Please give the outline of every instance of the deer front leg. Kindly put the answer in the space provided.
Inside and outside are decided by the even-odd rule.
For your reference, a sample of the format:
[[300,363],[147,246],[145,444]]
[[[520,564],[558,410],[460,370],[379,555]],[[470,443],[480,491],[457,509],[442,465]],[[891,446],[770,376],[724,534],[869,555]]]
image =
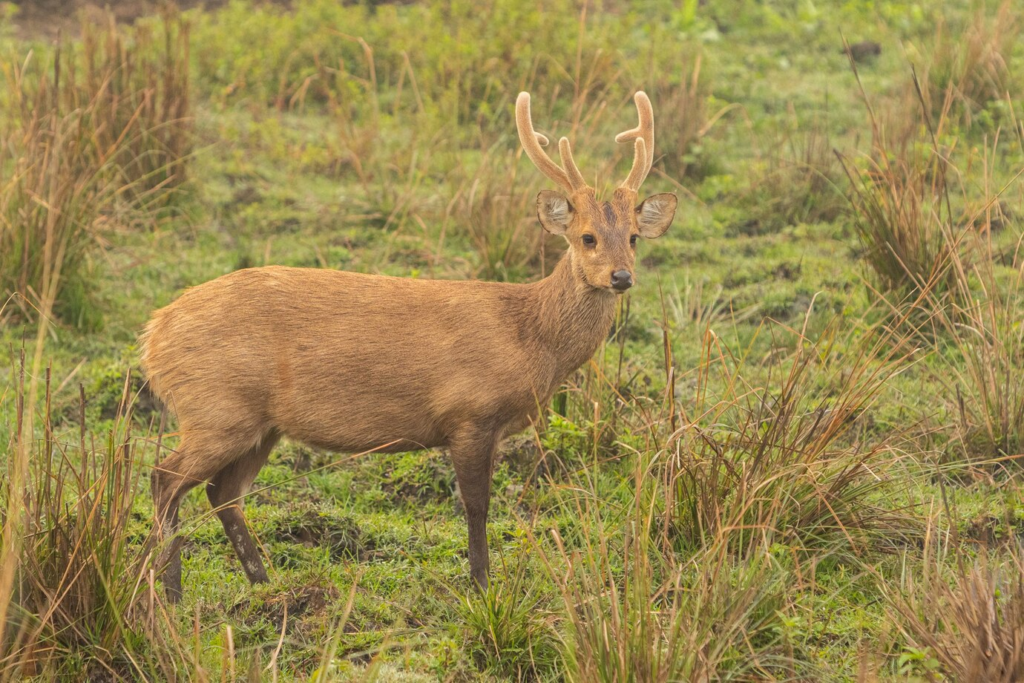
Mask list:
[[454,438],[450,445],[451,455],[467,518],[468,529],[470,572],[472,578],[481,590],[486,590],[488,585],[489,558],[486,527],[490,496],[493,458],[497,439],[493,431],[467,430]]

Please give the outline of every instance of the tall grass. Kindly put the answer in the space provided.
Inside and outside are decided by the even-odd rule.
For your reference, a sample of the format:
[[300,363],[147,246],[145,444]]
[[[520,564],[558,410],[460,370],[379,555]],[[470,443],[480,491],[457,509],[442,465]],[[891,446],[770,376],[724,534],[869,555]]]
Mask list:
[[[164,53],[155,55],[155,44],[149,29],[140,25],[129,42],[114,23],[101,32],[86,24],[80,55],[74,47],[57,47],[48,66],[40,65],[34,55],[6,70],[9,95],[6,124],[0,135],[0,294],[20,294],[9,313],[17,312],[27,319],[56,313],[67,322],[82,327],[96,327],[101,317],[89,297],[88,261],[98,222],[116,208],[128,206],[134,213],[162,200],[168,189],[184,181],[186,163],[192,145],[188,89],[188,34],[186,26],[167,14],[163,22]],[[44,310],[47,301],[52,299],[54,311]]]
[[999,468],[1006,468],[1019,459],[1024,445],[1024,357],[1021,352],[1024,336],[1020,322],[1024,314],[1024,265],[1018,248],[1013,253],[1007,268],[999,265],[992,243],[980,235],[971,238],[975,258],[969,262],[958,253],[952,255],[953,295],[945,298],[931,294],[923,305],[932,311],[933,325],[943,333],[933,342],[940,362],[939,378],[946,386],[945,398],[951,414],[957,417],[957,429],[952,442],[953,450],[969,461],[987,462]]
[[610,516],[604,509],[608,505],[585,475],[561,495],[567,512],[578,521],[578,528],[570,539],[552,528],[549,543],[538,544],[544,564],[559,593],[568,629],[561,646],[569,680],[613,682],[627,680],[650,682],[722,680],[742,680],[778,669],[782,659],[776,632],[786,584],[778,567],[765,555],[739,563],[719,544],[689,556],[677,554],[657,543],[659,522],[653,502],[660,492],[657,479],[652,480],[649,460],[640,456],[636,461],[632,504]]
[[934,119],[949,117],[970,126],[980,113],[993,104],[1004,101],[1015,85],[1011,63],[1014,48],[1018,41],[1022,28],[1019,16],[1010,0],[1003,0],[991,17],[984,6],[978,7],[967,25],[961,28],[943,23],[939,24],[930,52],[922,70],[923,92],[928,110]]
[[[73,659],[72,653],[93,652],[83,666],[110,670],[126,636],[126,618],[142,579],[138,549],[132,549],[128,527],[137,481],[131,426],[129,384],[125,385],[122,407],[103,445],[98,447],[84,425],[85,397],[82,392],[79,419],[81,426],[76,444],[56,438],[51,415],[51,386],[49,369],[43,383],[41,438],[35,438],[35,423],[28,415],[38,407],[31,404],[35,381],[30,392],[25,380],[25,359],[23,354],[5,412],[11,417],[8,467],[17,468],[16,453],[28,457],[20,463],[28,469],[14,472],[0,493],[6,511],[1,554],[9,571],[12,555],[17,560],[16,581],[3,585],[0,636],[0,672],[28,674],[55,673]],[[9,514],[17,506],[20,514]]]
[[9,84],[18,113],[13,129],[5,132],[0,169],[0,287],[6,296],[15,291],[22,296],[15,301],[20,312],[31,319],[36,312],[47,318],[50,313],[43,302],[56,302],[57,312],[70,322],[87,326],[95,322],[95,314],[88,305],[85,260],[92,238],[93,224],[118,195],[121,184],[113,159],[122,148],[119,140],[114,147],[102,147],[92,134],[95,106],[67,109],[61,105],[62,77],[66,78],[65,61],[59,50],[54,57],[51,75],[41,74],[32,86],[26,83],[29,76],[21,69],[14,69]]
[[679,66],[679,73],[660,79],[664,82],[657,86],[659,119],[657,145],[658,165],[665,174],[678,181],[685,179],[698,181],[713,170],[713,165],[702,146],[702,140],[714,126],[732,107],[723,105],[711,112],[711,90],[709,80],[703,69],[703,57],[699,54]]
[[[882,121],[876,114],[862,86],[861,90],[872,131],[871,153],[858,164],[839,154],[840,160],[850,181],[854,223],[866,252],[863,257],[877,277],[883,290],[906,296],[932,290],[949,291],[951,259],[963,236],[966,216],[954,211],[951,199],[954,174],[949,161],[949,150],[941,151],[936,141],[943,138],[949,123],[945,116],[934,122],[920,109],[924,101],[920,83],[915,75],[913,82],[917,98],[905,97],[887,121]],[[851,65],[860,84],[855,64],[851,59]]]
[[357,68],[343,63],[336,69],[321,68],[321,80],[331,81],[344,96],[335,95],[334,89],[327,89],[328,110],[336,127],[337,151],[336,172],[353,175],[363,190],[361,200],[365,218],[386,230],[402,229],[409,220],[422,224],[419,214],[425,203],[421,195],[445,143],[430,116],[426,113],[415,87],[415,76],[409,67],[410,90],[416,91],[415,105],[404,111],[401,105],[402,82],[389,112],[381,107],[382,94],[377,75],[377,63],[373,49],[362,38],[344,37],[361,48]]
[[920,566],[907,566],[912,560],[906,558],[898,581],[893,582],[878,575],[881,590],[886,599],[892,619],[913,650],[911,655],[924,671],[926,680],[990,681],[994,683],[1008,683],[1024,679],[1024,558],[1018,548],[1003,556],[982,552],[972,558],[967,548],[959,544],[957,536],[934,527],[929,530]]
[[[891,330],[855,323],[845,331],[837,321],[813,338],[804,330],[777,331],[792,338],[791,348],[777,339],[776,352],[760,364],[730,350],[708,329],[700,368],[677,381],[693,390],[693,396],[677,396],[671,370],[666,373],[668,400],[634,396],[634,409],[620,409],[602,420],[595,412],[592,431],[578,428],[568,437],[594,441],[578,447],[585,462],[550,473],[551,504],[559,513],[557,526],[535,530],[537,552],[560,595],[567,632],[561,645],[570,680],[593,681],[743,680],[794,676],[808,667],[781,634],[796,580],[787,568],[793,557],[815,564],[826,558],[839,562],[897,549],[917,538],[919,531],[909,515],[878,502],[898,493],[896,435],[874,435],[862,425],[891,378],[915,355],[917,350]],[[611,405],[583,387],[584,405]]]
[[[344,100],[352,94],[331,73],[361,62],[363,47],[354,37],[373,48],[376,61],[376,77],[385,111],[402,95],[419,98],[426,107],[461,128],[476,125],[492,130],[506,130],[513,120],[504,103],[526,84],[515,79],[525,77],[540,88],[544,96],[574,88],[566,69],[577,61],[580,48],[587,64],[594,59],[606,64],[610,56],[603,46],[622,42],[628,31],[624,23],[603,17],[589,20],[589,30],[579,33],[580,6],[563,0],[540,7],[501,0],[482,2],[458,1],[441,5],[381,6],[348,5],[325,0],[300,0],[288,10],[278,6],[237,0],[220,11],[200,17],[196,27],[196,59],[202,87],[225,100],[247,99],[254,107],[269,103],[285,109],[300,100],[327,101],[332,97]],[[617,69],[600,70],[602,83],[613,80]],[[416,86],[409,80],[414,73]]]
[[[212,666],[200,644],[182,637],[175,614],[166,607],[156,586],[146,531],[148,511],[140,512],[139,502],[149,435],[135,433],[133,384],[127,372],[118,409],[108,429],[98,435],[85,427],[86,392],[80,388],[77,433],[56,426],[50,370],[37,377],[23,355],[11,374],[15,379],[10,391],[0,395],[0,413],[8,419],[5,467],[8,475],[0,484],[1,533],[0,538],[0,682],[36,677],[42,680],[224,680],[237,666],[230,626],[225,631],[223,657]],[[267,669],[276,680],[279,671],[274,660]],[[259,665],[259,651],[252,658]]]
[[[38,443],[38,450],[32,454],[32,471],[22,490],[4,490],[4,503],[25,505],[18,577],[10,609],[4,616],[10,630],[0,671],[29,673],[58,672],[79,653],[93,653],[80,665],[95,674],[127,665],[122,654],[133,634],[127,618],[137,597],[143,592],[142,555],[129,530],[139,473],[133,446],[129,386],[126,382],[121,409],[103,445],[98,448],[84,428],[84,391],[81,398],[79,443],[73,445],[56,439],[49,412],[51,386],[47,375],[41,440],[37,443],[30,434],[15,429],[11,451]],[[24,385],[18,385],[16,422],[24,427],[25,396]]]
[[822,123],[816,121],[802,131],[796,131],[781,136],[774,142],[758,165],[751,187],[740,196],[746,215],[744,222],[737,231],[743,234],[760,234],[776,232],[790,226],[836,221],[846,209],[842,168],[833,152],[827,131]]
[[479,258],[478,274],[487,279],[506,281],[520,281],[540,272],[543,258],[548,272],[557,260],[557,254],[544,254],[545,233],[536,226],[536,180],[530,173],[524,178],[520,173],[521,166],[517,164],[518,154],[505,152],[502,145],[481,156],[479,165],[473,170],[462,166],[457,170],[456,189],[449,205],[450,211],[446,217],[452,224],[452,232],[469,239]]
[[108,149],[118,147],[116,161],[131,190],[144,202],[151,197],[167,199],[167,190],[181,185],[187,178],[187,164],[193,144],[190,86],[190,24],[175,12],[166,7],[159,25],[143,21],[128,29],[117,25],[110,15],[106,25],[83,22],[81,72],[69,70],[69,82],[62,93],[67,109],[86,107],[95,109],[93,125],[98,144]]
[[[907,515],[883,509],[872,502],[880,492],[892,485],[888,470],[894,463],[891,438],[872,439],[857,433],[857,424],[878,397],[889,378],[915,354],[915,349],[882,328],[872,330],[857,343],[851,343],[858,330],[845,337],[832,325],[815,341],[800,337],[790,358],[773,360],[762,383],[753,384],[743,377],[740,364],[732,365],[718,338],[706,336],[704,362],[698,372],[694,401],[681,407],[681,427],[670,437],[663,472],[666,493],[663,532],[676,549],[702,548],[726,533],[731,549],[744,555],[766,550],[776,543],[800,549],[855,554],[913,533]],[[711,373],[719,374],[725,393],[712,401],[709,393]]]

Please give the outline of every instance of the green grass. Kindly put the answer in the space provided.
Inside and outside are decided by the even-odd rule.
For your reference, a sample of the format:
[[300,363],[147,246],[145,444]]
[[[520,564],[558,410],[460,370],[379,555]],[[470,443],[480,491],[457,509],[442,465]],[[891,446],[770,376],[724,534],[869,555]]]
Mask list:
[[[0,483],[4,521],[29,493],[21,549],[1,539],[0,572],[28,552],[37,564],[20,563],[0,644],[0,676],[236,679],[287,680],[972,680],[985,619],[995,618],[995,651],[1007,653],[1024,611],[1011,577],[1024,533],[1021,480],[1020,256],[1024,155],[1017,118],[1024,94],[1018,10],[993,1],[971,7],[906,2],[606,3],[586,7],[562,1],[543,14],[520,3],[356,5],[298,0],[289,7],[235,1],[218,10],[189,11],[170,33],[171,45],[190,26],[188,92],[191,116],[183,139],[154,136],[133,143],[163,145],[173,164],[148,161],[143,176],[175,187],[162,201],[85,203],[63,287],[49,288],[56,317],[36,325],[46,294],[0,304],[0,446],[7,476]],[[612,138],[636,117],[628,97],[644,87],[654,104],[660,159],[643,191],[677,191],[681,207],[667,236],[640,247],[638,277],[609,340],[554,400],[546,428],[511,439],[495,472],[490,527],[493,587],[481,596],[470,589],[464,519],[447,455],[437,452],[349,457],[283,441],[257,479],[245,512],[266,557],[271,583],[250,588],[200,488],[185,499],[184,603],[165,607],[140,561],[153,512],[147,483],[161,421],[138,376],[137,335],[150,314],[189,287],[243,267],[277,264],[432,278],[529,281],[549,272],[562,247],[535,222],[533,197],[545,182],[518,150],[511,109],[518,90],[530,89],[548,132],[570,135],[580,166],[607,190],[632,158]],[[33,48],[35,63],[50,64],[51,46],[6,32],[0,54],[11,74]],[[851,69],[842,38],[880,42],[882,54]],[[168,43],[154,17],[139,24],[158,57]],[[5,141],[20,121],[8,94],[0,102]],[[959,58],[932,55],[966,31]],[[65,552],[70,538],[109,563]],[[70,585],[70,598],[49,616],[46,603]],[[43,217],[47,210],[24,193],[11,196]],[[936,99],[960,82],[944,118]],[[83,496],[97,481],[108,486],[97,499]],[[130,418],[122,405],[126,391],[137,398]],[[89,528],[88,500],[102,501]],[[2,174],[22,163],[4,155]]]

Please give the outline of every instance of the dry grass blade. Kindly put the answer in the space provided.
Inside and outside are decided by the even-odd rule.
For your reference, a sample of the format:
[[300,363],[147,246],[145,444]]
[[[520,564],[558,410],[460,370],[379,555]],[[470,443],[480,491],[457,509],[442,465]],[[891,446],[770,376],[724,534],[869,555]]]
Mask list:
[[989,16],[984,7],[979,7],[962,31],[940,22],[923,70],[922,81],[927,110],[936,118],[953,118],[970,126],[978,115],[992,104],[1000,102],[1015,85],[1010,62],[1021,31],[1021,21],[1013,2],[1003,0],[993,16]]
[[[788,359],[772,359],[764,386],[749,386],[737,367],[731,367],[717,337],[705,336],[705,360],[697,375],[695,398],[681,416],[682,427],[669,437],[670,452],[662,472],[668,494],[663,531],[674,547],[692,550],[720,541],[744,556],[768,549],[775,543],[822,551],[858,554],[876,542],[886,543],[913,532],[913,525],[904,513],[880,508],[871,502],[876,494],[891,484],[886,469],[894,464],[891,440],[863,443],[856,436],[857,421],[874,403],[887,380],[912,358],[916,350],[881,328],[847,347],[833,325],[815,343],[801,336],[796,353]],[[712,373],[723,373],[728,392],[715,402],[705,393]]]
[[97,221],[116,206],[127,204],[138,210],[166,204],[169,189],[182,184],[192,144],[188,74],[188,26],[169,13],[163,20],[164,46],[162,55],[147,24],[136,28],[130,42],[113,22],[102,32],[86,23],[81,52],[57,47],[51,67],[37,67],[31,53],[22,65],[6,71],[12,109],[1,132],[4,145],[0,154],[0,292],[20,294],[17,311],[25,318],[50,316],[43,303],[51,298],[57,314],[67,322],[86,328],[99,327],[99,315],[89,300],[87,263]]
[[1024,561],[1018,548],[1003,562],[995,557],[982,554],[969,566],[960,561],[951,576],[947,573],[949,554],[962,554],[963,548],[941,544],[936,540],[945,536],[934,529],[927,537],[932,541],[925,547],[924,572],[905,571],[901,585],[892,587],[883,579],[881,587],[888,600],[893,619],[905,637],[919,648],[926,648],[939,664],[937,674],[946,674],[958,680],[1009,683],[1024,679]]
[[[937,134],[947,126],[947,120],[942,118],[934,125],[915,103],[904,102],[885,126],[878,120],[860,80],[855,63],[850,60],[867,109],[872,131],[872,151],[861,167],[836,152],[850,183],[855,225],[866,251],[865,259],[886,290],[910,296],[933,290],[944,292],[949,291],[952,254],[959,246],[965,230],[956,228],[965,218],[954,216],[950,205],[949,150],[940,150],[936,142]],[[919,103],[923,104],[921,87],[915,74],[914,83]],[[922,138],[922,115],[930,137]]]
[[522,281],[542,269],[542,259],[553,263],[558,259],[554,254],[544,259],[544,233],[535,226],[535,190],[528,185],[531,181],[520,178],[515,154],[494,148],[481,158],[479,166],[473,169],[459,167],[456,172],[458,176],[449,213],[453,232],[469,239],[479,258],[478,274],[487,279],[509,281]]

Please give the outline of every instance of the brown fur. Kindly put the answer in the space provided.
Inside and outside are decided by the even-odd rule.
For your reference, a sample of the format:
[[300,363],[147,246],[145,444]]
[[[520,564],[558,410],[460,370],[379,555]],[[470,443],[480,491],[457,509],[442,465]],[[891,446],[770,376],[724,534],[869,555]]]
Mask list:
[[[567,238],[570,248],[549,277],[531,284],[415,280],[326,270],[270,267],[241,270],[186,291],[177,301],[153,314],[142,339],[142,362],[153,392],[175,413],[179,421],[180,447],[152,473],[158,538],[177,529],[178,506],[184,493],[202,481],[249,578],[258,582],[268,578],[242,515],[241,500],[281,435],[333,451],[355,452],[373,449],[389,452],[442,446],[450,451],[468,517],[471,574],[481,587],[487,584],[486,522],[493,456],[501,437],[528,426],[564,380],[590,358],[610,330],[617,297],[610,284],[612,272],[633,271],[635,252],[630,235],[656,236],[667,228],[675,208],[674,196],[656,195],[635,208],[636,192],[620,187],[611,203],[598,203],[591,188],[580,189],[567,198],[543,192],[538,199],[542,224]],[[163,554],[165,588],[173,601],[181,596],[179,545],[172,544]],[[657,197],[658,223],[653,229],[643,207]],[[593,235],[595,244],[583,244],[583,234]]]

